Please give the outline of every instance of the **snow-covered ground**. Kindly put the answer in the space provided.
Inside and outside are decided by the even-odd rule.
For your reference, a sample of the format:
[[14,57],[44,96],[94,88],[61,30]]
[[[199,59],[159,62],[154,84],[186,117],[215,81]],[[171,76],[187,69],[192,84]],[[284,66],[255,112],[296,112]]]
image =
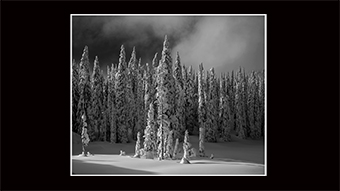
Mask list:
[[[222,175],[235,175],[239,174],[250,175],[254,174],[259,175],[264,175],[264,140],[241,140],[233,136],[233,141],[228,143],[205,143],[206,156],[214,155],[214,159],[195,157],[190,160],[191,164],[180,164],[179,160],[165,160],[161,161],[149,159],[131,158],[134,153],[135,143],[121,144],[112,144],[105,142],[96,142],[90,143],[88,150],[95,156],[86,157],[78,156],[81,152],[81,144],[73,142],[72,147],[72,175],[97,175],[101,174],[124,175],[134,174],[139,175],[143,174],[148,175],[211,175],[215,174]],[[198,136],[190,136],[190,141],[194,147],[198,150]],[[126,156],[119,156],[120,150],[126,151]],[[180,158],[182,153],[177,156]]]

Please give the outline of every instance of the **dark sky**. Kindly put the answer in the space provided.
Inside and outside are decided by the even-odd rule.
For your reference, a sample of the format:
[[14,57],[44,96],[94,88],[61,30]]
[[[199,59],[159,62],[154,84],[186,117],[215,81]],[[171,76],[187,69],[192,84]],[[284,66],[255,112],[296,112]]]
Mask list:
[[106,75],[106,66],[113,63],[117,64],[121,44],[124,44],[128,62],[134,45],[136,48],[137,58],[142,58],[142,63],[151,63],[154,54],[158,52],[160,58],[164,36],[167,35],[170,41],[170,46],[174,61],[177,50],[181,58],[182,64],[188,66],[192,65],[196,71],[199,65],[202,61],[205,71],[214,66],[217,76],[222,72],[227,72],[232,70],[236,70],[241,66],[245,68],[247,72],[254,70],[262,70],[264,67],[264,16],[72,16],[72,57],[79,63],[85,44],[89,47],[89,55],[92,69],[95,56],[98,56],[100,65]]

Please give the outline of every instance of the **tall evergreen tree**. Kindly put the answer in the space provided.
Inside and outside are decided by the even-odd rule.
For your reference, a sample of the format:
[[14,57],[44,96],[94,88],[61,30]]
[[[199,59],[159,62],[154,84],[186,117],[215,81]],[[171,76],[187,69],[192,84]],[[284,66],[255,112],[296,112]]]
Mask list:
[[[105,128],[105,141],[110,141],[110,130],[109,121],[108,116],[109,118],[108,101],[108,77],[109,76],[107,75],[106,80],[104,80],[103,87],[104,100],[103,103],[104,116],[103,117],[103,124]],[[107,73],[109,74],[109,66],[107,66]]]
[[109,115],[108,120],[109,120],[110,136],[110,142],[113,143],[117,143],[117,121],[116,103],[116,97],[115,84],[116,80],[115,79],[116,72],[113,63],[110,71],[108,75],[109,75],[108,88],[108,111]]
[[181,65],[179,53],[177,52],[176,60],[174,70],[175,85],[176,89],[175,98],[176,102],[174,107],[177,120],[178,123],[174,125],[174,139],[180,138],[178,139],[183,142],[184,136],[185,126],[184,122],[185,122],[184,118],[185,110],[184,106],[185,102],[184,97],[184,86],[182,72],[182,67]]
[[101,70],[100,75],[100,83],[99,81],[101,91],[100,92],[101,111],[100,120],[100,129],[99,127],[100,139],[102,141],[106,141],[107,132],[106,131],[106,116],[105,118],[106,113],[105,96],[104,87],[105,89],[105,81],[104,74],[103,70]]
[[258,101],[258,96],[255,94],[258,92],[258,88],[256,82],[256,77],[255,72],[252,72],[250,75],[248,93],[248,98],[247,102],[248,106],[248,114],[249,124],[250,134],[249,136],[254,139],[258,138],[261,130],[256,127],[256,113]]
[[107,66],[107,98],[106,104],[107,112],[107,123],[109,135],[108,136],[108,141],[111,142],[111,127],[112,109],[112,82],[110,66]]
[[[187,90],[187,67],[184,65],[182,65],[182,70],[183,86],[183,98],[184,112],[186,112],[187,111],[186,106],[186,100],[188,99]],[[187,122],[186,121],[186,114],[183,114],[183,119],[182,117],[183,123],[183,129],[185,132]],[[183,134],[182,137],[184,137]]]
[[216,142],[217,140],[217,130],[218,102],[218,98],[216,86],[216,82],[215,77],[214,68],[211,68],[210,70],[209,85],[209,104],[208,108],[209,118],[209,126],[207,126],[206,137],[208,142]]
[[234,122],[233,125],[233,130],[236,130],[236,106],[235,102],[236,98],[235,95],[236,97],[236,82],[235,78],[236,78],[234,74],[234,71],[232,71],[230,81],[230,94],[228,95],[231,99],[230,103],[231,107],[229,108],[231,108],[232,118]]
[[89,53],[88,48],[89,47],[85,46],[80,62],[79,75],[80,75],[79,84],[80,96],[78,104],[77,114],[78,120],[78,124],[82,124],[82,120],[81,117],[84,113],[87,120],[88,124],[88,128],[92,128],[92,124],[90,120],[90,116],[89,116],[91,108],[91,89],[90,80]]
[[244,108],[243,90],[244,90],[243,86],[244,81],[243,80],[242,69],[240,68],[237,74],[236,89],[235,101],[236,107],[236,131],[238,135],[241,139],[246,139],[245,134],[246,118]]
[[234,107],[233,103],[235,98],[234,95],[233,85],[232,78],[234,78],[230,76],[229,73],[227,73],[225,85],[226,85],[226,92],[225,90],[226,95],[229,99],[228,98],[229,102],[230,116],[231,131],[232,129],[233,131],[235,124],[235,118]]
[[135,100],[137,96],[137,83],[138,69],[138,65],[136,55],[136,51],[134,46],[131,55],[130,60],[128,66],[129,72],[128,70],[128,75],[130,79],[129,80],[131,84],[132,88],[132,92]]
[[172,61],[170,53],[169,43],[166,35],[163,45],[162,58],[160,64],[160,70],[158,75],[159,79],[157,89],[157,98],[159,106],[158,107],[158,115],[160,131],[159,137],[161,145],[161,150],[160,155],[161,159],[163,159],[166,152],[165,143],[167,143],[167,140],[170,129],[171,121],[173,113],[173,96],[174,80],[172,74]]
[[[152,78],[151,73],[150,73],[146,71],[145,72],[146,77],[145,82],[145,87],[144,94],[145,92],[144,99],[144,116],[143,121],[147,121],[146,120],[148,117],[148,112],[150,108],[150,104],[154,104],[155,97],[155,90],[156,92],[154,85],[150,79]],[[142,129],[144,129],[146,125],[145,122],[142,125]]]
[[198,79],[198,103],[199,101],[198,112],[199,130],[199,154],[201,157],[205,156],[204,142],[205,138],[205,130],[206,112],[206,108],[204,94],[204,71],[203,64],[202,62],[199,66]]
[[127,130],[129,126],[129,125],[127,121],[128,112],[126,92],[126,75],[125,50],[123,44],[121,47],[118,69],[118,70],[115,77],[116,79],[115,87],[116,99],[116,109],[118,137],[118,142],[123,143],[128,143]]
[[135,47],[133,47],[133,49],[126,73],[127,73],[126,86],[126,90],[127,106],[127,110],[128,114],[127,118],[128,130],[127,128],[128,134],[128,139],[130,143],[134,138],[133,133],[134,128],[135,130],[135,125],[137,116],[136,107],[136,98],[135,94],[136,80],[136,66],[137,64]]
[[205,126],[204,133],[205,137],[204,139],[205,141],[209,141],[208,138],[208,132],[211,127],[213,124],[211,108],[210,103],[211,103],[210,80],[210,74],[208,70],[206,73],[206,74],[204,90],[204,100],[206,106],[205,115]]
[[80,79],[79,78],[79,65],[75,62],[77,61],[73,60],[72,65],[72,131],[79,134],[81,133],[81,124],[79,120],[80,120],[80,116],[77,115],[78,105],[80,97],[79,84]]
[[143,77],[140,71],[141,69],[139,64],[138,68],[137,77],[137,89],[136,107],[137,117],[137,121],[134,132],[134,136],[136,136],[137,132],[142,130],[144,128],[145,124],[145,116],[144,112],[145,112],[144,106],[145,102],[144,98],[145,94],[145,89],[143,89]]
[[227,94],[226,93],[226,83],[225,78],[223,73],[220,74],[219,87],[219,109],[218,113],[219,117],[218,118],[218,128],[217,133],[218,131],[218,137],[221,137],[222,133],[223,125],[223,116],[222,116],[224,108],[226,108],[223,105],[223,96],[224,98]]
[[153,83],[154,81],[154,87],[155,89],[153,99],[154,99],[153,104],[154,104],[154,108],[155,112],[154,111],[155,116],[155,120],[157,121],[155,125],[156,130],[157,134],[157,139],[156,144],[157,142],[157,147],[159,147],[160,140],[159,139],[160,137],[158,136],[160,132],[158,131],[160,130],[159,123],[159,113],[158,109],[160,106],[160,104],[158,102],[157,90],[159,86],[160,78],[160,72],[162,64],[161,63],[161,59],[157,61],[157,54],[158,56],[157,52],[153,60],[153,65],[157,67],[154,68],[154,78]]
[[193,99],[194,99],[193,103],[194,103],[193,115],[194,119],[194,123],[193,134],[198,135],[199,133],[198,115],[198,104],[199,106],[198,98],[199,100],[198,95],[198,72],[195,72],[194,78],[193,83],[194,81],[194,94]]
[[100,128],[102,125],[102,106],[103,108],[102,97],[103,88],[98,58],[96,55],[94,63],[94,67],[91,79],[92,94],[91,99],[92,106],[91,109],[91,113],[92,127],[89,128],[88,133],[92,140],[100,140]]
[[260,136],[264,136],[264,80],[262,75],[260,72],[257,74],[256,87],[256,92],[255,97],[256,95],[255,108],[255,128],[260,132]]
[[[142,82],[143,86],[144,93],[143,98],[144,98],[143,102],[143,123],[141,127],[143,132],[146,125],[146,121],[148,113],[148,107],[145,105],[148,104],[152,101],[151,100],[150,91],[152,91],[150,86],[148,85],[150,81],[149,78],[148,71],[147,73],[146,67],[144,67],[143,72]],[[147,91],[147,88],[149,92],[145,92]],[[146,98],[147,93],[148,95]],[[148,101],[148,103],[145,102]],[[150,87],[147,87],[148,86]]]
[[246,124],[244,129],[245,133],[245,136],[248,137],[249,137],[250,131],[249,119],[248,106],[247,102],[248,100],[248,77],[245,72],[245,69],[243,69],[243,103],[245,104],[243,104],[245,116],[245,122]]

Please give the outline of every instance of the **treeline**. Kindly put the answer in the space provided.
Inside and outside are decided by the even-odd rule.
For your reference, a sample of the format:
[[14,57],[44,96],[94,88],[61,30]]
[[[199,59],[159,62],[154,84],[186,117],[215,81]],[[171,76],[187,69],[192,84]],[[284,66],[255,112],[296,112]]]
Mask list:
[[191,134],[199,134],[200,140],[200,152],[204,152],[204,142],[230,141],[232,132],[242,139],[250,138],[257,139],[264,136],[264,71],[246,74],[244,69],[229,73],[224,73],[217,77],[213,68],[205,72],[202,62],[198,71],[193,70],[192,65],[188,68],[181,63],[179,53],[177,53],[174,65],[170,54],[169,43],[166,36],[165,38],[161,57],[159,61],[157,52],[151,64],[142,64],[141,59],[137,60],[135,47],[133,49],[130,60],[126,60],[126,54],[123,44],[121,47],[118,66],[107,67],[107,75],[105,80],[103,71],[100,70],[98,57],[95,58],[93,72],[90,74],[88,46],[85,47],[79,64],[73,60],[72,69],[72,131],[77,133],[81,132],[81,115],[86,114],[88,130],[91,141],[108,141],[112,143],[126,143],[137,139],[137,133],[141,132],[145,139],[144,143],[145,147],[154,150],[162,146],[166,152],[167,142],[178,139],[183,142],[185,129]]

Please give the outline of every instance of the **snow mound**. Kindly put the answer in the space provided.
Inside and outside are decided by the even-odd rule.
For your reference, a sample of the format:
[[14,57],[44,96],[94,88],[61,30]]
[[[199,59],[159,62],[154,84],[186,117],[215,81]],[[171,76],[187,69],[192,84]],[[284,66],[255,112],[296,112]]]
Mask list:
[[185,159],[187,158],[182,158],[180,162],[180,164],[190,164],[189,160]]

